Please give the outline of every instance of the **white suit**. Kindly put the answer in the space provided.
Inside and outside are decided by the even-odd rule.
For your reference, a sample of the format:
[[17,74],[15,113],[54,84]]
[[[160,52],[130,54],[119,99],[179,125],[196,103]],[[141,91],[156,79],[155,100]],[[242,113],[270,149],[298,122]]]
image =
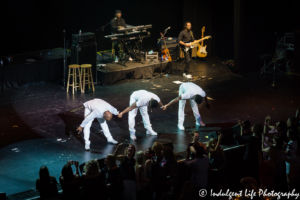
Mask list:
[[147,110],[147,106],[149,105],[149,101],[150,101],[152,97],[153,99],[158,101],[158,103],[160,102],[160,98],[155,94],[145,90],[140,90],[133,92],[130,97],[130,106],[134,103],[136,103],[137,108],[133,109],[134,110],[129,111],[128,123],[129,123],[129,132],[135,134],[136,131],[134,127],[135,127],[135,117],[137,113],[137,111],[138,107],[142,116],[145,129],[152,131],[152,126],[150,122],[149,116]]
[[90,144],[90,139],[89,141],[90,133],[90,128],[94,119],[97,118],[97,119],[100,124],[104,134],[107,139],[112,139],[112,137],[108,127],[106,121],[103,116],[104,112],[106,111],[110,111],[113,115],[118,115],[118,113],[117,109],[112,106],[105,101],[100,99],[95,99],[84,103],[85,110],[84,114],[85,118],[80,126],[84,128],[84,134],[85,144],[89,146]]
[[206,95],[206,94],[202,89],[202,88],[195,84],[190,82],[186,82],[188,83],[182,83],[179,88],[179,97],[180,95],[182,100],[179,101],[178,120],[178,124],[182,126],[183,126],[184,121],[185,117],[184,111],[187,98],[188,100],[189,98],[190,102],[193,111],[194,117],[195,115],[196,122],[200,123],[201,121],[201,117],[199,112],[197,103],[193,100],[194,96],[198,94],[204,98]]

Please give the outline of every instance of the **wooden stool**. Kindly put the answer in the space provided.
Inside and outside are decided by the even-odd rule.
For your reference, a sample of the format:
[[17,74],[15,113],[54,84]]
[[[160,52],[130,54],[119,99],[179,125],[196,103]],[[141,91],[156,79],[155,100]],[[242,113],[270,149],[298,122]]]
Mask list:
[[[85,86],[87,83],[90,90],[90,85],[92,85],[93,91],[95,91],[94,86],[92,74],[92,65],[90,64],[82,64],[81,67],[82,83],[82,92],[85,92]],[[86,78],[87,76],[87,80]]]
[[[78,88],[79,86],[82,93],[81,78],[81,74],[79,69],[80,67],[80,65],[74,64],[68,66],[69,68],[68,79],[67,88],[67,92],[69,92],[69,87],[72,86],[73,92],[74,95],[74,90],[75,88],[77,92],[77,86]],[[68,83],[70,82],[70,76],[74,77],[71,79],[73,79],[72,84]],[[79,77],[79,83],[77,83],[77,77]],[[76,73],[76,69],[78,69],[78,74]],[[71,69],[73,69],[72,75],[71,73]]]

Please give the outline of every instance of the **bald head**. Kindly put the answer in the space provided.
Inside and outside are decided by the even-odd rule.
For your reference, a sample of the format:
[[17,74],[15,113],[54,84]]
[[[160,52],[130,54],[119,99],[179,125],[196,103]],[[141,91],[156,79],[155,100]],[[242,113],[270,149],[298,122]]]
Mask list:
[[111,112],[107,111],[104,112],[104,117],[106,121],[110,121],[112,119],[112,115]]

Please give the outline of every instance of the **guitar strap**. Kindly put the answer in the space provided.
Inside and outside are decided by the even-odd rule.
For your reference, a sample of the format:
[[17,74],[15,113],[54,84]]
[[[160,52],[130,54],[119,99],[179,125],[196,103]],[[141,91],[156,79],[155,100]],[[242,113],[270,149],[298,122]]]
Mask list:
[[192,37],[193,38],[194,38],[193,33],[191,30],[190,33]]

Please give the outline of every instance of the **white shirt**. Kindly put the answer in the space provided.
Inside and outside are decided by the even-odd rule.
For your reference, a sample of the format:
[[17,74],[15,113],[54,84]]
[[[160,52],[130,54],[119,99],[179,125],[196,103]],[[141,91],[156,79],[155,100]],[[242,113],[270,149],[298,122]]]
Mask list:
[[209,159],[207,156],[202,157],[204,158],[196,158],[193,160],[185,160],[185,165],[189,167],[190,168],[192,172],[192,176],[191,181],[194,182],[196,187],[206,188],[207,186],[208,175]]
[[105,101],[101,99],[93,99],[95,100],[91,100],[84,103],[83,105],[90,110],[91,110],[91,114],[90,112],[85,118],[80,126],[83,127],[90,121],[96,118],[103,118],[103,115],[105,111],[108,111],[115,115],[118,115],[119,112],[118,112],[116,108],[115,108]]
[[139,90],[134,92],[133,92],[131,96],[131,98],[134,98],[136,102],[136,106],[138,107],[147,106],[149,105],[149,101],[151,100],[152,97],[155,101],[156,99],[158,103],[160,102],[160,98],[155,94],[151,92],[144,90]]
[[179,92],[180,95],[182,100],[190,99],[194,98],[195,95],[199,95],[203,97],[207,96],[206,95],[206,94],[202,89],[202,88],[195,84],[190,82],[186,82],[188,83],[183,83],[180,85]]

